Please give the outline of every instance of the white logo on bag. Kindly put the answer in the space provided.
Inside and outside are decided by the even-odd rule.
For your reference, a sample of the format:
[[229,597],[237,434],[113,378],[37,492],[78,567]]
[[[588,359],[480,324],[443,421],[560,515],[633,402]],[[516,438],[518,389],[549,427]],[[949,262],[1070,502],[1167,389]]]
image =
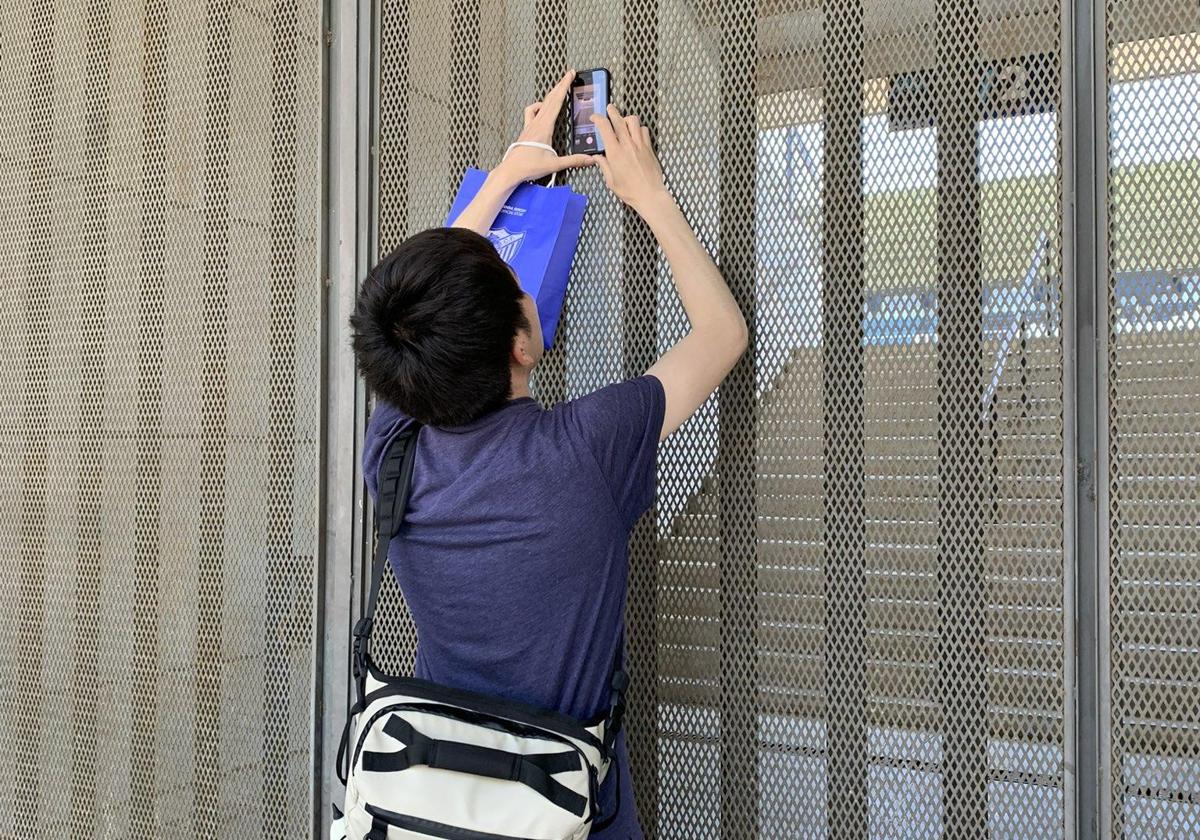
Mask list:
[[497,228],[489,231],[489,235],[502,259],[509,263],[515,257],[519,250],[525,236],[525,231],[511,232],[504,228]]

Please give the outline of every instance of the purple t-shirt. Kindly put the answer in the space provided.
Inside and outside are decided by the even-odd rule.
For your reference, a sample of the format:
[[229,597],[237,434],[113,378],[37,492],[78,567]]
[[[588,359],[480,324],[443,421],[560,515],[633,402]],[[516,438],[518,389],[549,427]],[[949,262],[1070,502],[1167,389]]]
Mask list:
[[[402,528],[389,547],[389,560],[419,631],[414,675],[443,685],[495,695],[586,719],[607,710],[611,667],[620,641],[626,595],[629,533],[654,496],[656,456],[666,400],[660,380],[648,375],[614,384],[547,410],[531,398],[518,398],[468,425],[453,427],[424,427],[419,434],[411,494]],[[619,774],[609,774],[599,793],[604,817],[616,806],[615,779],[621,783],[620,813],[608,828],[590,836],[607,840],[640,840],[624,734],[617,741]],[[411,421],[397,408],[380,402],[369,421],[364,452],[364,473],[374,497],[378,467],[388,441]]]

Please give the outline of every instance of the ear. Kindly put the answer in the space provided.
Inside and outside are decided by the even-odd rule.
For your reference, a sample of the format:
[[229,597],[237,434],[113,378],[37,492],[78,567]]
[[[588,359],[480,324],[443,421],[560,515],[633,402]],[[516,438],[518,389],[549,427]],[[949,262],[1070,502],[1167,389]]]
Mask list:
[[514,364],[522,368],[530,368],[537,362],[530,351],[531,336],[527,330],[522,329],[518,329],[514,337],[511,352],[511,359]]

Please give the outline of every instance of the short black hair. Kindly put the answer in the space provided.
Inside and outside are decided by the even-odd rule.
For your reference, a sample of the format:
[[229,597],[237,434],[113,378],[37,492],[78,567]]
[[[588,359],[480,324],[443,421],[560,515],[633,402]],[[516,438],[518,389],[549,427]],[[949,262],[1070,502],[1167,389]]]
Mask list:
[[420,423],[437,426],[453,426],[471,422],[506,403],[511,385],[510,356],[514,335],[531,327],[521,307],[522,292],[513,274],[486,238],[465,228],[434,228],[407,238],[371,269],[359,293],[352,319],[354,351],[359,369],[370,388]]

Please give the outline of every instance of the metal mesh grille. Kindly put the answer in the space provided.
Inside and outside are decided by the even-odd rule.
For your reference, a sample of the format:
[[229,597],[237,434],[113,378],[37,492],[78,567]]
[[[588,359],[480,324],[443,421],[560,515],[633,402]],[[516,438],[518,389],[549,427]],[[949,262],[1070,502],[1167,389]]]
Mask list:
[[1106,4],[1108,126],[1108,387],[1109,655],[1110,797],[1112,836],[1180,838],[1200,835],[1200,651],[1200,490],[1200,241],[1196,223],[1200,213],[1200,15],[1194,2],[1110,2]]
[[50,3],[15,0],[0,9],[5,42],[0,68],[0,409],[0,542],[8,562],[0,586],[0,834],[10,837],[298,837],[309,832],[313,596],[319,395],[320,4],[94,0]]
[[[833,0],[820,4],[694,0],[627,0],[620,6],[564,0],[383,2],[380,80],[379,249],[440,221],[465,164],[490,165],[517,129],[518,114],[567,66],[611,68],[615,101],[653,127],[670,184],[753,324],[752,350],[713,399],[661,448],[657,509],[638,526],[631,549],[630,646],[635,684],[630,727],[639,812],[651,837],[1061,837],[1064,833],[1064,635],[1060,9],[1057,3],[1002,4],[933,0],[894,5]],[[537,376],[538,397],[548,403],[639,372],[687,328],[664,264],[643,227],[605,193],[597,171],[568,179],[592,197],[558,342]],[[387,630],[394,665],[407,663],[415,639],[393,589]]]

